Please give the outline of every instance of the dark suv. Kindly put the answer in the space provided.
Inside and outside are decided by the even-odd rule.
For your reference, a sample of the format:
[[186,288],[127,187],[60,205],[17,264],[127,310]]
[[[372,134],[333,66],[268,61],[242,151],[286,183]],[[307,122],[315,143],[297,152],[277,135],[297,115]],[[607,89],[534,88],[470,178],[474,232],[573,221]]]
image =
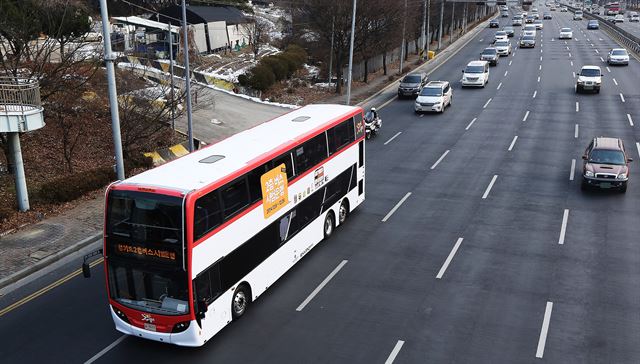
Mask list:
[[597,137],[592,140],[582,157],[583,161],[583,176],[581,186],[583,190],[591,186],[598,187],[605,189],[612,188],[618,188],[622,193],[626,192],[629,175],[629,163],[633,161],[626,153],[622,140],[618,138],[602,137]]
[[401,98],[405,96],[409,96],[414,98],[417,97],[420,91],[427,81],[427,77],[425,73],[412,73],[405,76],[400,82],[398,89],[398,97]]

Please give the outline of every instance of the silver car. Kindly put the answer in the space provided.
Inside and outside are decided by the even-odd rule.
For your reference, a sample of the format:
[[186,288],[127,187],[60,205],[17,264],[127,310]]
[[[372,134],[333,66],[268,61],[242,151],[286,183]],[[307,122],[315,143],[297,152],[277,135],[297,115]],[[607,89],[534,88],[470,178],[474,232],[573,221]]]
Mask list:
[[503,40],[501,41],[497,41],[494,43],[494,47],[495,47],[499,56],[507,56],[511,54],[512,50],[512,46],[510,42],[508,41]]

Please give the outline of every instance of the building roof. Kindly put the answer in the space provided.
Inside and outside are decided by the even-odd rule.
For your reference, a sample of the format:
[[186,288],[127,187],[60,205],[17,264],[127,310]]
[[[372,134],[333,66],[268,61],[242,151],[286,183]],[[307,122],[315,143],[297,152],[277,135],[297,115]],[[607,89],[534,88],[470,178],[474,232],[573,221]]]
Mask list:
[[[155,21],[135,16],[130,16],[126,17],[112,17],[116,21],[113,23],[118,23],[129,24],[139,26],[146,28],[156,29],[161,30],[167,31],[168,27],[167,23],[162,23]],[[172,25],[171,28],[171,32],[176,34],[180,32],[180,27]]]
[[[202,6],[186,5],[187,21],[190,24],[199,24],[220,21],[225,21],[229,25],[241,24],[250,22],[250,18],[249,20],[240,9],[232,6]],[[182,19],[182,13],[181,6],[173,5],[160,10],[160,21],[167,22],[169,21],[176,25],[179,23],[176,19]],[[169,17],[176,18],[171,20]]]

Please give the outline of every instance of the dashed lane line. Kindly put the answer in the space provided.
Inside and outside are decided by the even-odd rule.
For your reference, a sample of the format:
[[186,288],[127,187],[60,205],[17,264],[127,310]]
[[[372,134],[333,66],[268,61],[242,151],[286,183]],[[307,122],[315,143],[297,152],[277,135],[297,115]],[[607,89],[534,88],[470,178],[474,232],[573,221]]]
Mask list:
[[411,195],[413,193],[409,192],[389,211],[389,213],[380,221],[382,222],[386,222],[397,210]]
[[442,155],[430,168],[431,170],[435,169],[438,165],[447,155],[450,151],[451,150],[446,150]]
[[387,145],[388,144],[401,134],[403,133],[401,132],[399,132],[397,133],[384,143],[383,144],[383,145]]
[[451,262],[464,239],[461,237],[459,237],[453,247],[450,253],[446,259],[443,265],[439,271],[436,277],[436,279],[442,279],[443,276]]
[[474,123],[477,119],[478,118],[473,118],[470,123],[466,126],[465,130],[469,130]]
[[565,240],[566,230],[568,221],[569,213],[569,209],[564,209],[563,217],[562,222],[561,229],[559,237],[558,244],[563,245]]
[[498,177],[498,175],[494,175],[492,178],[492,179],[486,189],[482,197],[482,199],[486,199],[488,196],[490,192]]
[[538,343],[536,354],[536,358],[542,358],[544,353],[551,315],[553,306],[553,302],[547,302],[544,316]]
[[308,303],[312,300],[341,269],[347,264],[348,260],[342,260],[342,262],[323,280],[314,290],[295,310],[299,312],[303,310]]
[[574,180],[575,172],[576,163],[576,159],[572,159],[571,168],[570,173],[569,180],[572,181]]
[[531,111],[527,110],[524,116],[522,121],[525,122],[527,119],[530,113],[530,112]]
[[401,349],[404,344],[404,341],[399,339],[392,351],[388,357],[385,362],[385,364],[392,364],[396,358],[399,353]]

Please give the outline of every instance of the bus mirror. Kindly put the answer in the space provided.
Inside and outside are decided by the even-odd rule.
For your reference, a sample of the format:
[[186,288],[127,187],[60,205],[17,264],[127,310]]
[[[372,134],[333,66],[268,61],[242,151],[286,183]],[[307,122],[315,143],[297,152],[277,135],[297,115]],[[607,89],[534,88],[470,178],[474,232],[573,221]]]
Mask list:
[[87,262],[83,262],[82,267],[82,271],[84,278],[90,278],[91,276],[91,272],[89,264]]
[[205,299],[201,299],[198,306],[199,310],[200,314],[201,312],[202,317],[204,317],[204,314],[208,311],[208,307],[207,303]]

